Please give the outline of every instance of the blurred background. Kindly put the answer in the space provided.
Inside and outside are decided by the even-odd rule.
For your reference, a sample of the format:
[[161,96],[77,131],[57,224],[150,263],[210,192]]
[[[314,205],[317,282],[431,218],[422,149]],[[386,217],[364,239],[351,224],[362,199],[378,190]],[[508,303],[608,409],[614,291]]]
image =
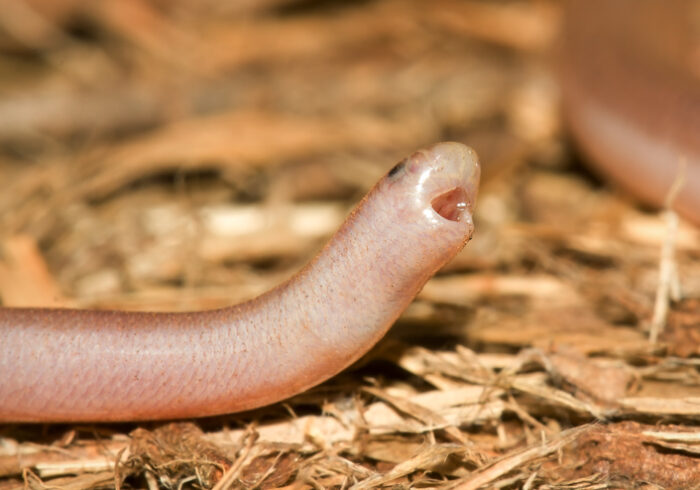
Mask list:
[[[78,1],[70,0],[4,0],[0,17],[0,233],[8,260],[0,277],[0,294],[5,304],[70,304],[164,309],[213,307],[257,294],[298,269],[337,227],[352,204],[394,163],[417,148],[441,140],[459,140],[476,148],[484,165],[485,187],[480,204],[482,225],[498,225],[520,213],[508,195],[523,164],[547,168],[565,165],[558,115],[558,92],[550,67],[550,52],[559,22],[558,2],[402,1],[265,0],[240,2],[133,0]],[[499,264],[491,244],[484,243],[482,260]],[[43,261],[51,272],[42,275]]]

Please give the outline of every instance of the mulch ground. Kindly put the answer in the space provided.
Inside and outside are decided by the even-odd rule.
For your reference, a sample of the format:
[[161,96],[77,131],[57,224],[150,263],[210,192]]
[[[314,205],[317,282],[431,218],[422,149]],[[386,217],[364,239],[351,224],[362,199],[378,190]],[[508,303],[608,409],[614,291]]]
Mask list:
[[0,488],[456,488],[694,488],[700,477],[700,230],[667,214],[643,208],[587,171],[563,127],[555,69],[559,3],[552,1],[523,2],[380,0],[359,2],[276,0],[231,2],[134,0],[28,0],[4,3],[0,21],[0,296],[3,306],[57,306],[161,310],[197,310],[223,306],[253,297],[293,274],[318,250],[365,191],[394,163],[417,148],[441,140],[460,140],[476,148],[484,167],[473,242],[427,285],[381,343],[357,364],[329,382],[285,402],[243,414],[174,423],[67,425],[0,425]]

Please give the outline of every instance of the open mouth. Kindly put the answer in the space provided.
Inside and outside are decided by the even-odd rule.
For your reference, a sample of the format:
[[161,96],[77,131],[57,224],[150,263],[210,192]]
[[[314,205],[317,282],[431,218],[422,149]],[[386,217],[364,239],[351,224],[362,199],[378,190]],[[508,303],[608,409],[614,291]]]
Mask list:
[[453,221],[460,221],[464,212],[468,207],[468,200],[466,191],[461,187],[456,187],[435,197],[431,202],[432,207],[439,215],[448,220]]

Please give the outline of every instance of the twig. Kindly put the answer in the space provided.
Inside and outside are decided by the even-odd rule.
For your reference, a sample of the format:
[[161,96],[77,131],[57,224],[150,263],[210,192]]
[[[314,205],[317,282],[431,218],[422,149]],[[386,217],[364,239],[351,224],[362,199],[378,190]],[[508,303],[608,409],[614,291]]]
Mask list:
[[232,488],[234,483],[242,471],[244,463],[246,462],[258,437],[258,433],[249,433],[248,439],[237,460],[223,475],[213,488],[213,490],[221,490],[229,488]]
[[649,341],[653,344],[657,343],[658,336],[665,326],[668,313],[670,300],[679,300],[681,295],[677,266],[675,259],[675,246],[679,222],[678,216],[672,209],[673,202],[685,182],[686,160],[681,158],[676,177],[665,199],[665,210],[662,215],[666,225],[666,235],[662,246],[659,267],[659,279],[656,294],[653,314],[649,330]]
[[531,461],[548,455],[560,449],[574,440],[582,433],[591,427],[587,425],[565,431],[559,434],[558,438],[546,443],[515,452],[502,458],[491,465],[481,470],[475,472],[452,489],[456,490],[474,490],[490,483],[518,467]]

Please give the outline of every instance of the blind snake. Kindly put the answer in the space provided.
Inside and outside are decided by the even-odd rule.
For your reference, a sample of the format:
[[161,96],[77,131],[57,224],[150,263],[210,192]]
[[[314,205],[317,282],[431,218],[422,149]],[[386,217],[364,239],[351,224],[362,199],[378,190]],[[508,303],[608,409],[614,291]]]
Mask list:
[[415,153],[392,168],[356,207],[318,256],[287,282],[249,302],[222,309],[201,312],[165,313],[0,307],[0,421],[23,422],[110,421],[187,418],[243,411],[279,401],[316,385],[347,367],[378,341],[431,276],[464,246],[473,233],[472,211],[478,188],[480,169],[475,151],[459,143],[440,143]]
[[695,0],[570,0],[565,3],[565,20],[561,62],[562,84],[566,116],[572,133],[593,167],[642,201],[656,207],[663,205],[674,181],[681,172],[681,160],[686,164],[681,188],[673,207],[691,222],[700,225],[700,3]]

